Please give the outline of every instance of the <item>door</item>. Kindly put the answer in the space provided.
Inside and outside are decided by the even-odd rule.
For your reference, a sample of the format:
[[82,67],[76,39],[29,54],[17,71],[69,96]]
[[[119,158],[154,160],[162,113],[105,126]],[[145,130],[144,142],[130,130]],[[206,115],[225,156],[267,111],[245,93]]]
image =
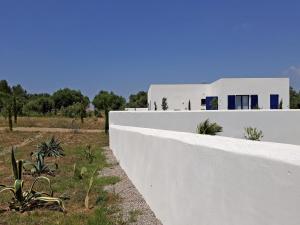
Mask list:
[[270,109],[278,109],[279,107],[279,95],[277,94],[271,94],[270,97]]

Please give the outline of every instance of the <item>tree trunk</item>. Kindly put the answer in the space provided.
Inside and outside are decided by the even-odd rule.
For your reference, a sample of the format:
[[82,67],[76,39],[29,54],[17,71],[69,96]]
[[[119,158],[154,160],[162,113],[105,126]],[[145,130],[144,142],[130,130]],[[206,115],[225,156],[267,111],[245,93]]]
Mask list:
[[18,114],[17,116],[18,112],[16,98],[14,95],[13,100],[13,107],[12,111],[13,109],[14,123],[17,124],[17,118]]
[[109,110],[105,110],[105,133],[107,134],[109,131]]
[[13,131],[13,126],[12,115],[12,111],[10,108],[8,111],[8,116],[9,130],[12,131]]

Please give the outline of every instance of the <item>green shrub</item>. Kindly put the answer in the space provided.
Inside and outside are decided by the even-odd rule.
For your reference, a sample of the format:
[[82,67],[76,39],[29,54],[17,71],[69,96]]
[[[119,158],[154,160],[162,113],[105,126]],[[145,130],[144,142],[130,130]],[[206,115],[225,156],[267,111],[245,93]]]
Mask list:
[[83,149],[84,158],[87,160],[88,160],[89,164],[90,162],[91,164],[96,157],[92,149],[91,145],[87,145],[85,149]]
[[82,117],[80,116],[85,117],[87,116],[86,111],[86,110],[82,104],[80,103],[76,103],[67,107],[62,107],[60,112],[63,116],[73,118]]
[[29,101],[23,106],[23,110],[24,114],[29,116],[36,115],[45,115],[51,113],[54,108],[54,103],[50,96],[41,96],[43,97],[38,97],[33,99]]
[[263,133],[262,131],[257,129],[257,128],[256,128],[249,127],[245,128],[245,135],[244,135],[246,139],[251,140],[260,141],[263,137]]
[[216,135],[218,133],[223,131],[223,130],[222,126],[221,126],[216,123],[210,123],[209,119],[206,120],[198,125],[197,128],[197,133],[199,134]]
[[162,99],[162,104],[161,105],[163,111],[164,109],[164,111],[168,109],[168,107],[167,98],[165,97],[163,98]]

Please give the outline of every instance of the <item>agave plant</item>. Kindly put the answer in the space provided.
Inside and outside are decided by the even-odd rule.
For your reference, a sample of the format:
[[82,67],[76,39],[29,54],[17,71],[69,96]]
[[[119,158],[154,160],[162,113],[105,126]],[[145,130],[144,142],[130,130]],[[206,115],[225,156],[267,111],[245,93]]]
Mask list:
[[[13,148],[11,154],[11,160],[14,178],[15,179],[14,186],[10,186],[0,185],[0,193],[7,191],[11,192],[13,196],[12,200],[9,204],[9,209],[22,212],[34,209],[34,208],[44,206],[50,204],[56,204],[62,212],[65,210],[61,199],[53,197],[53,191],[51,187],[51,181],[46,177],[41,176],[36,178],[31,185],[29,190],[25,191],[23,189],[24,185],[24,181],[22,178],[23,160],[16,161]],[[42,180],[44,180],[49,184],[50,193],[34,191],[34,187],[37,182]]]
[[246,127],[245,130],[245,135],[244,135],[246,139],[250,140],[259,141],[263,138],[263,133],[262,131],[257,129],[258,128]]
[[86,167],[82,167],[79,172],[79,169],[77,167],[76,162],[73,166],[73,177],[76,178],[83,179],[85,175],[88,171]]
[[94,154],[93,153],[91,146],[92,145],[88,145],[87,145],[85,150],[84,148],[84,155],[85,159],[86,159],[90,162],[88,163],[92,163],[95,158],[96,158]]
[[91,177],[89,183],[87,190],[86,196],[85,199],[85,207],[86,209],[90,209],[89,199],[89,195],[91,191],[92,185],[93,187],[94,177],[95,175],[98,170],[98,168],[96,168],[93,172]]
[[[46,174],[54,176],[54,172],[58,169],[58,167],[57,163],[47,164],[46,164],[44,159],[45,157],[43,153],[41,152],[36,153],[38,154],[34,154],[35,158],[35,163],[29,162],[31,161],[24,161],[23,166],[26,171],[28,171],[28,168],[31,167],[31,171],[30,169],[31,174],[38,174],[38,175],[42,174]],[[33,154],[32,155],[33,157]]]
[[50,140],[46,141],[40,143],[37,148],[37,152],[33,154],[43,153],[44,157],[58,157],[66,155],[64,153],[63,147],[62,149],[61,145],[61,141],[60,143],[53,135]]
[[197,127],[197,133],[200,134],[216,135],[218,133],[223,131],[223,130],[222,126],[221,126],[214,122],[215,123],[210,123],[209,119],[206,119],[204,122],[200,123]]

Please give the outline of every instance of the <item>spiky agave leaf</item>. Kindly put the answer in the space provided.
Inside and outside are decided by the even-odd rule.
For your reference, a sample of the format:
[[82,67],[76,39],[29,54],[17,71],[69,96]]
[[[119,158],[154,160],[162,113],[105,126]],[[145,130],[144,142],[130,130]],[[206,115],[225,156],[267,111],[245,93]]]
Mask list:
[[23,202],[24,198],[23,193],[23,180],[21,180],[17,179],[17,181],[16,179],[14,185],[15,193],[15,197],[19,202]]
[[76,175],[77,167],[76,168],[76,163],[74,163],[73,168],[73,177],[77,176]]
[[0,193],[7,191],[9,191],[13,193],[13,195],[15,195],[15,191],[14,187],[9,187],[4,185],[0,185],[0,187],[4,187],[1,189],[0,188]]
[[89,196],[94,180],[94,176],[95,174],[98,170],[98,168],[96,168],[93,173],[90,179],[89,184],[87,191],[87,193],[85,199],[85,208],[87,209],[91,208],[89,206]]
[[64,205],[63,206],[63,201],[61,199],[53,197],[34,197],[32,198],[36,201],[41,201],[47,203],[51,203],[56,202],[64,213],[65,210]]
[[83,178],[84,174],[86,174],[88,170],[87,169],[86,167],[82,167],[80,171],[80,176],[79,176],[81,180]]
[[36,157],[35,161],[37,162],[33,163],[29,161],[25,161],[24,164],[24,169],[28,171],[29,170],[28,168],[30,165],[31,169],[31,173],[34,175],[35,174],[39,174],[46,173],[50,175],[54,176],[54,171],[58,169],[58,165],[57,163],[45,164],[44,157],[44,156],[42,153],[38,152],[39,153],[35,155]]
[[89,209],[89,195],[93,184],[94,178],[94,177],[93,175],[90,179],[88,188],[87,193],[85,199],[85,208],[88,209]]
[[53,196],[53,190],[51,186],[51,182],[49,178],[42,176],[38,177],[33,181],[33,182],[29,190],[30,194],[31,192],[35,192],[33,188],[34,188],[35,184],[39,181],[44,180],[48,183],[48,186],[50,190],[50,192],[49,196]]
[[[58,204],[62,211],[65,210],[61,199],[53,197],[53,192],[50,179],[46,177],[37,177],[33,182],[30,189],[27,191],[23,191],[23,187],[24,181],[22,180],[22,176],[23,160],[16,161],[13,148],[11,155],[13,171],[15,178],[14,187],[9,187],[5,185],[0,184],[0,193],[7,191],[11,192],[14,196],[9,204],[10,209],[14,209],[21,212],[31,209],[39,205],[39,202],[49,203],[54,202]],[[36,183],[41,180],[45,180],[49,185],[50,193],[38,192],[33,189]]]
[[45,157],[52,157],[52,156],[56,157],[65,156],[63,148],[62,149],[61,144],[53,135],[50,140],[45,142],[40,143],[38,146],[38,153],[42,153]]
[[11,153],[11,161],[13,172],[14,178],[16,179],[20,178],[18,176],[18,168],[16,159],[15,158],[14,149],[12,146]]

